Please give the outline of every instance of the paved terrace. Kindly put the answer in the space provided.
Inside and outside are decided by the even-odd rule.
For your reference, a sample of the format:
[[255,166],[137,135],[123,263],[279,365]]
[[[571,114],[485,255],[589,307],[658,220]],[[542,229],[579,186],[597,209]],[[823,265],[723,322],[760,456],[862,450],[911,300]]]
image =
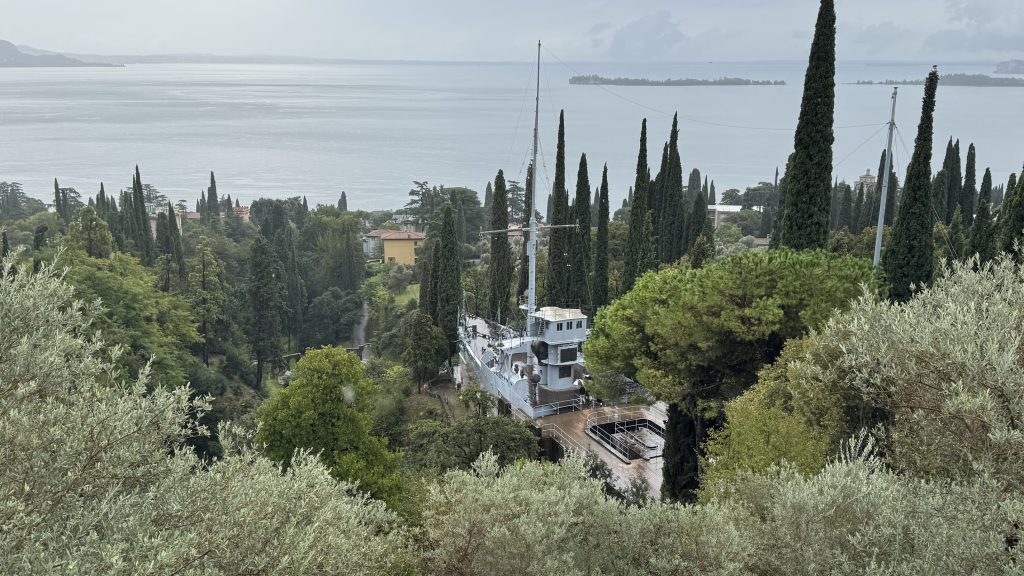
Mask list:
[[592,451],[607,464],[614,474],[616,486],[621,489],[625,488],[631,478],[638,477],[645,478],[649,486],[652,497],[660,498],[662,482],[662,457],[657,457],[650,460],[636,459],[627,464],[611,452],[603,445],[585,432],[586,424],[589,416],[614,416],[617,412],[626,410],[642,412],[649,420],[660,423],[664,428],[666,417],[665,412],[656,406],[605,406],[538,418],[535,424],[541,428],[545,436],[553,436],[565,449],[577,448]]

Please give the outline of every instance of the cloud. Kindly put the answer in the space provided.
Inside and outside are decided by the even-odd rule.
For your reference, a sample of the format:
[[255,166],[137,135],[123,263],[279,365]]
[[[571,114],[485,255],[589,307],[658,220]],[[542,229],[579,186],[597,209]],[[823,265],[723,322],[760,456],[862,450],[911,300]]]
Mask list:
[[891,53],[894,47],[907,45],[910,40],[917,36],[914,31],[891,21],[869,25],[858,29],[853,26],[843,26],[842,29],[850,31],[853,44],[859,48],[858,53],[874,56]]
[[930,35],[924,42],[923,50],[928,53],[948,54],[953,53],[972,53],[976,54],[993,53],[1004,55],[1020,53],[1024,53],[1024,36],[1008,32],[986,31],[979,31],[960,29],[947,29]]
[[676,55],[677,47],[687,41],[687,36],[682,33],[678,21],[672,19],[671,13],[667,10],[662,10],[634,20],[617,29],[612,36],[606,56],[614,60],[634,61],[643,60],[672,60]]

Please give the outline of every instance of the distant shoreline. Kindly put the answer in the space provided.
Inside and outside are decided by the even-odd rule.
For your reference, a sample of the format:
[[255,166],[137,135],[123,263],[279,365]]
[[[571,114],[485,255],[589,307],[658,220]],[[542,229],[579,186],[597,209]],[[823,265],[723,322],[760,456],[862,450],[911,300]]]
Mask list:
[[622,77],[610,78],[594,75],[580,75],[569,78],[569,85],[602,85],[625,86],[682,86],[686,87],[695,86],[784,86],[786,82],[779,80],[754,80],[739,78],[724,77],[716,79],[675,79],[655,80],[639,78],[626,78]]
[[[998,78],[980,74],[951,74],[941,76],[939,85],[967,87],[1005,87],[1009,88],[1024,87],[1024,78]],[[852,85],[910,86],[924,85],[924,79],[914,79],[910,80],[858,81]]]

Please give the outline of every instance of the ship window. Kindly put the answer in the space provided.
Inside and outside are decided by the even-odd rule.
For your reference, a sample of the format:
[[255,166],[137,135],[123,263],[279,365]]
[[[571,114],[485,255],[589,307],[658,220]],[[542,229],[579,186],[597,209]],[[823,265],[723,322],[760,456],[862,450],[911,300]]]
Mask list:
[[559,369],[559,379],[570,378],[572,375],[572,366],[560,366]]
[[560,349],[559,354],[559,359],[561,363],[569,362],[573,362],[577,360],[577,350],[574,346],[569,348],[564,348]]
[[576,328],[579,329],[583,327],[583,325],[582,320],[581,320],[577,322]]
[[563,327],[563,325],[562,323],[558,323],[556,329],[557,331],[561,331]]

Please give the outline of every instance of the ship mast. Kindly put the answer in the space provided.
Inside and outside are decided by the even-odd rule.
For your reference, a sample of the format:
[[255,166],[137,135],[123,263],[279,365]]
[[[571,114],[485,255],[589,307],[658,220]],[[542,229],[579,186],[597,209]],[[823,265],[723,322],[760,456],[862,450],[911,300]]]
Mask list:
[[[537,43],[537,69],[534,124],[531,167],[532,173],[528,193],[531,199],[531,213],[529,217],[529,235],[527,241],[527,251],[529,266],[527,313],[527,336],[536,336],[535,322],[531,319],[536,310],[536,255],[537,247],[536,196],[535,191],[538,178],[537,163],[539,124],[539,93],[540,71],[541,41]],[[528,361],[530,365],[534,364],[533,354],[528,345]]]

